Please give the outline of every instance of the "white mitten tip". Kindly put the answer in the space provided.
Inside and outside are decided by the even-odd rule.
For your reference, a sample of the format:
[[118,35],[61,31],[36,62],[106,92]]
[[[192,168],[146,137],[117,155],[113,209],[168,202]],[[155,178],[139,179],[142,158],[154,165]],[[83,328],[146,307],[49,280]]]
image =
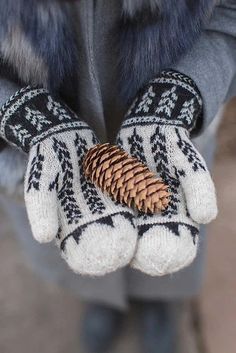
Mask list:
[[151,228],[139,241],[137,251],[131,265],[131,267],[151,276],[162,276],[174,273],[190,265],[197,255],[198,243],[198,236],[195,237],[195,242],[194,242],[190,231],[186,227],[182,227],[180,231],[180,235],[178,236],[169,231],[165,227],[157,226],[155,232],[155,227]]
[[115,271],[127,265],[131,260],[135,252],[137,240],[137,230],[131,225],[129,221],[120,216],[114,216],[113,221],[114,227],[103,225],[91,224],[82,233],[78,242],[71,236],[66,240],[62,256],[66,261],[71,269],[75,272],[83,275],[94,276],[101,276]]
[[192,183],[188,185],[184,185],[186,199],[188,210],[192,219],[199,224],[207,224],[216,218],[218,211],[216,194],[214,185],[210,175],[205,173],[205,175],[202,175],[202,181],[199,176],[199,179],[193,177]]
[[48,243],[52,241],[56,236],[58,232],[58,224],[57,222],[52,224],[53,221],[48,219],[48,223],[45,222],[46,221],[45,218],[43,223],[42,221],[41,224],[31,224],[32,233],[34,238],[40,243]]
[[57,209],[52,193],[52,198],[47,200],[47,202],[42,199],[32,198],[27,197],[25,198],[28,217],[30,223],[33,236],[38,242],[43,243],[47,243],[52,241],[56,236],[58,232],[59,225],[58,224],[58,218]]

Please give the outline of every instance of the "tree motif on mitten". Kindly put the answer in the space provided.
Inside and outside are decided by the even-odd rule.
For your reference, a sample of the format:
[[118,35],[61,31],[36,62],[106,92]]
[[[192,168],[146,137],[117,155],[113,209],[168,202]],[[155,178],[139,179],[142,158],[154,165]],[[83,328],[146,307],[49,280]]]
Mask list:
[[123,148],[129,153],[142,160],[146,160],[148,167],[159,176],[169,185],[171,196],[167,209],[158,215],[147,215],[139,214],[137,220],[139,235],[139,240],[136,254],[132,262],[133,267],[151,275],[163,275],[174,272],[189,265],[197,255],[199,226],[204,223],[209,223],[217,215],[217,209],[214,185],[205,162],[190,140],[190,132],[195,128],[197,119],[202,115],[202,101],[200,93],[194,82],[188,77],[175,71],[166,71],[148,83],[138,94],[125,117],[119,133],[117,143],[122,143]]
[[25,179],[25,203],[33,235],[39,242],[49,242],[55,239],[62,256],[73,270],[82,274],[97,276],[106,274],[126,265],[132,258],[137,238],[137,232],[134,222],[134,216],[132,210],[113,203],[110,198],[104,195],[85,179],[82,166],[85,153],[98,142],[93,132],[87,124],[79,119],[61,100],[54,99],[46,89],[26,87],[15,94],[0,110],[0,134],[5,140],[28,154],[28,164]]

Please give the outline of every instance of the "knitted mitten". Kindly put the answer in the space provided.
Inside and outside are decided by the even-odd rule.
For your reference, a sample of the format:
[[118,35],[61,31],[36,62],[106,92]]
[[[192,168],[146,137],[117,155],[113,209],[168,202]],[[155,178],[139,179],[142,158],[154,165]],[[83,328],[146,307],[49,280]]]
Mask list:
[[27,87],[17,92],[2,108],[0,112],[0,136],[10,143],[18,147],[29,155],[27,171],[25,177],[25,202],[28,215],[34,237],[40,242],[48,242],[56,238],[58,246],[60,247],[62,256],[73,270],[82,274],[102,275],[128,264],[134,253],[137,237],[132,211],[127,208],[115,204],[85,179],[82,166],[83,158],[87,150],[98,142],[95,135],[86,123],[78,120],[77,116],[62,103],[54,100],[46,90]]
[[132,155],[148,165],[151,170],[159,175],[169,186],[171,194],[169,206],[162,214],[149,215],[139,214],[137,221],[139,232],[139,239],[137,251],[131,266],[151,275],[163,275],[177,271],[191,263],[195,257],[197,252],[199,227],[200,224],[208,223],[216,217],[217,211],[215,188],[205,162],[190,140],[190,133],[202,111],[202,100],[199,92],[194,82],[189,78],[177,72],[170,71],[163,73],[141,90],[131,107],[126,116],[118,136],[117,143]]

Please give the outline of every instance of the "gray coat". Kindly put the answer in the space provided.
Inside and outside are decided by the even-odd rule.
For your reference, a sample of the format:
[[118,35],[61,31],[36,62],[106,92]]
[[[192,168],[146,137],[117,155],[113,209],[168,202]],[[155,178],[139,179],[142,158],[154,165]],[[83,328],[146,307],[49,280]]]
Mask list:
[[[60,258],[58,251],[53,245],[38,245],[32,238],[23,206],[2,195],[2,203],[12,222],[16,232],[24,247],[27,255],[31,260],[31,266],[43,276],[71,290],[85,300],[100,301],[121,308],[127,308],[128,298],[161,299],[180,299],[189,298],[197,294],[201,288],[204,259],[204,253],[206,248],[205,231],[202,231],[199,254],[194,263],[186,269],[176,274],[159,278],[151,278],[128,268],[98,279],[83,278],[70,272]],[[114,83],[115,73],[114,65],[116,53],[111,44],[112,29],[117,17],[119,2],[115,0],[81,0],[78,4],[79,9],[77,13],[78,35],[81,52],[79,63],[81,76],[79,82],[78,96],[80,117],[89,123],[102,141],[113,140],[121,122],[125,108],[119,100]],[[206,159],[209,166],[211,166],[214,152],[214,141],[218,120],[213,120],[222,104],[236,93],[236,6],[235,1],[223,1],[215,10],[211,21],[192,50],[172,67],[191,77],[199,87],[204,101],[204,122],[201,134],[195,141],[199,149]],[[16,85],[3,78],[0,82],[0,104],[4,103],[8,97],[18,89]]]

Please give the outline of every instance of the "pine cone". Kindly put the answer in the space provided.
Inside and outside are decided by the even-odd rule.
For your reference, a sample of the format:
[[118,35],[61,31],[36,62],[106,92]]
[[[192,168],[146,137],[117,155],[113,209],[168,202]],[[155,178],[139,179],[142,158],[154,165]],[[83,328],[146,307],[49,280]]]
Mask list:
[[164,184],[162,180],[158,178],[142,163],[117,146],[106,143],[96,145],[88,151],[84,159],[83,166],[86,177],[104,192],[110,195],[112,199],[119,202],[127,205],[130,207],[134,205],[140,211],[147,213],[156,213],[165,210],[168,205],[170,193],[168,191],[168,186]]

